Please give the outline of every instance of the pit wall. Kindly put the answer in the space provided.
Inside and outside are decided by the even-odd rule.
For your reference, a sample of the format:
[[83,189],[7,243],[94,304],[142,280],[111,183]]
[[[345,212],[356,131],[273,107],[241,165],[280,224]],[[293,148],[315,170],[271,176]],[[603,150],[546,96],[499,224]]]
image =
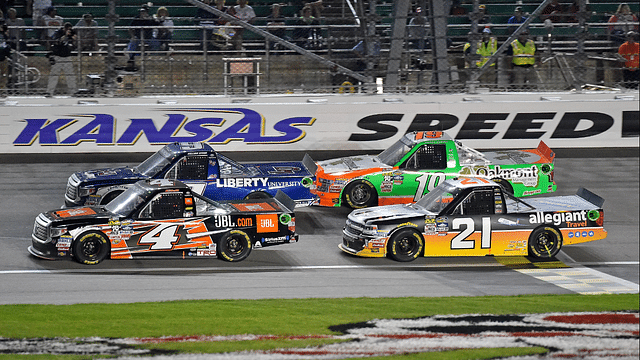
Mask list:
[[610,92],[531,94],[502,93],[467,95],[405,95],[387,94],[365,95],[310,95],[296,94],[285,96],[209,97],[195,96],[173,97],[103,98],[87,100],[79,98],[8,98],[0,102],[0,154],[153,152],[172,141],[206,141],[219,151],[297,151],[336,150],[375,151],[385,149],[407,132],[415,130],[443,130],[466,145],[476,149],[521,148],[536,148],[542,139],[550,148],[637,148],[639,144],[639,97],[637,92]]

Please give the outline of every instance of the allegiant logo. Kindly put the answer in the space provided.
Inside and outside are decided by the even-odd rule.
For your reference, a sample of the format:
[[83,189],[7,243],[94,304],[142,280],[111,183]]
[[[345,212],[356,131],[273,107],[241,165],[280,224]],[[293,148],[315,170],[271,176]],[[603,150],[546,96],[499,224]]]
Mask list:
[[[307,134],[296,126],[309,126],[314,123],[315,118],[309,117],[294,117],[281,120],[272,126],[274,130],[281,134],[273,137],[265,135],[265,121],[263,116],[257,112],[249,109],[239,108],[231,108],[227,109],[219,108],[187,108],[168,110],[182,113],[174,114],[167,114],[168,118],[158,129],[152,119],[148,118],[136,119],[129,119],[131,123],[116,140],[116,119],[110,114],[79,114],[69,118],[61,118],[51,121],[47,119],[24,119],[26,126],[14,141],[14,145],[31,145],[37,140],[40,145],[76,145],[85,141],[90,141],[100,145],[131,145],[136,143],[141,136],[145,136],[150,144],[164,144],[174,142],[206,142],[212,144],[225,144],[233,140],[238,140],[250,144],[289,143],[299,141]],[[207,117],[191,120],[187,120],[186,112],[207,112],[225,114],[240,114],[244,117],[218,133],[214,133],[210,126],[222,127],[227,120],[222,117]],[[63,139],[60,139],[60,131],[78,122],[78,118],[93,118],[90,122]],[[175,136],[178,132],[183,130],[191,136]]]

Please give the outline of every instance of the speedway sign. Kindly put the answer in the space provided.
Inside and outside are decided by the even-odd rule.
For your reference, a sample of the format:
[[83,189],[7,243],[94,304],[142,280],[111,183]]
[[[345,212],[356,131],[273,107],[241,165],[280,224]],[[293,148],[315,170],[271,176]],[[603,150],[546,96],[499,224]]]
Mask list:
[[[378,150],[386,148],[404,134],[411,131],[442,131],[474,148],[519,148],[537,145],[541,139],[552,148],[583,147],[638,147],[638,96],[630,101],[619,100],[611,95],[587,94],[559,101],[530,100],[530,96],[512,94],[508,99],[488,96],[481,101],[469,101],[452,95],[432,96],[406,96],[397,101],[387,103],[377,96],[343,97],[330,97],[319,103],[286,98],[251,101],[240,106],[222,101],[214,105],[199,98],[191,98],[182,106],[176,102],[168,106],[156,102],[125,99],[100,99],[106,103],[90,106],[71,103],[67,105],[17,103],[0,106],[0,135],[0,153],[81,152],[148,152],[175,141],[207,142],[222,151],[340,150]],[[44,99],[49,102],[57,99]]]

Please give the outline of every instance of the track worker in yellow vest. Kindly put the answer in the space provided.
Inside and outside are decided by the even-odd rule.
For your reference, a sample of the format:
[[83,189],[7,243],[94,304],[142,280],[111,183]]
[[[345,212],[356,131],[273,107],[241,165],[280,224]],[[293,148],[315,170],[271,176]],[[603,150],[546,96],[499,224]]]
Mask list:
[[516,87],[533,88],[537,87],[538,79],[535,67],[536,59],[536,48],[533,40],[529,39],[529,34],[528,30],[524,30],[518,35],[517,39],[512,42],[510,47],[508,47],[506,53],[509,58],[512,69],[513,79],[512,84]]
[[[492,33],[489,27],[485,27],[482,33],[482,39],[477,45],[476,56],[470,56],[471,45],[468,41],[464,46],[463,50],[465,57],[465,68],[468,69],[472,67],[471,65],[474,60],[477,68],[481,68],[488,60],[492,55],[496,53],[498,47],[496,38],[491,35]],[[496,84],[496,62],[493,62],[483,73],[478,80],[481,85],[486,84]]]

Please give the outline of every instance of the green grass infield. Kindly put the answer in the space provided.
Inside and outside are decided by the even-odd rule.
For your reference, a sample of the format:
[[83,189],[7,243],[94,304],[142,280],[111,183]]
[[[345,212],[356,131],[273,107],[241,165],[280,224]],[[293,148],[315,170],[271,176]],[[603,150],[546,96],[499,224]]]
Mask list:
[[[536,295],[426,298],[420,297],[396,298],[280,299],[252,300],[198,300],[116,304],[34,305],[0,305],[0,337],[16,339],[65,337],[70,338],[102,337],[113,338],[142,338],[146,337],[247,334],[284,336],[309,335],[339,335],[328,329],[332,326],[388,318],[411,318],[443,314],[515,314],[561,312],[588,312],[640,310],[640,299],[638,294],[570,295]],[[285,340],[256,341],[201,343],[148,344],[144,347],[200,353],[235,351],[281,347],[301,347],[319,345],[337,340],[325,339]],[[458,352],[446,352],[429,355],[428,359],[447,359],[446,353],[454,353],[450,358],[493,358],[497,349],[484,349],[487,353],[486,357],[475,350],[469,357]],[[22,355],[4,354],[0,359],[20,359]],[[528,348],[522,354],[538,353],[544,350]],[[42,358],[84,359],[82,357],[46,357]],[[29,354],[29,358],[40,358]],[[410,359],[423,359],[418,356]]]

